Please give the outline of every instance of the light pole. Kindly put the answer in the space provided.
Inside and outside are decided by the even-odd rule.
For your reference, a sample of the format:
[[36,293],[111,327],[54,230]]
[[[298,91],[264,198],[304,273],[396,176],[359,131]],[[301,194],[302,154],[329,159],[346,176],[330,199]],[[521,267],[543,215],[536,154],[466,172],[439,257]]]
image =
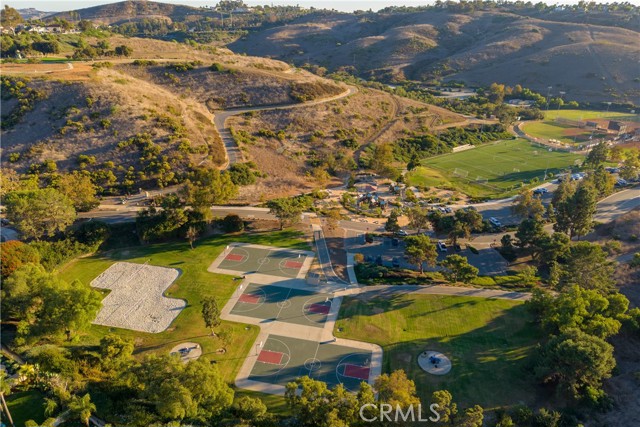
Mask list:
[[[563,96],[567,93],[563,91],[561,91],[559,92],[560,96],[560,100],[563,101]],[[561,106],[561,102],[559,102],[558,105],[557,111],[559,110]]]
[[548,89],[547,96],[546,110],[548,113],[549,108],[550,98],[550,92],[552,88],[552,86],[548,86],[547,89]]

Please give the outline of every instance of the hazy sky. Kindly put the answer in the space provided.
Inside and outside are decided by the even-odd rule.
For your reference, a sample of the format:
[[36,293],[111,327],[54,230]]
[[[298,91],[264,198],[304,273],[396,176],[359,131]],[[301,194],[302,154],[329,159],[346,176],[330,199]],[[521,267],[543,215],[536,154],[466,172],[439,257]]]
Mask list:
[[[392,5],[406,5],[411,6],[429,4],[435,0],[345,0],[341,1],[335,0],[276,0],[272,1],[264,0],[244,0],[247,5],[261,5],[265,4],[284,5],[299,5],[305,7],[310,7],[334,9],[345,11],[352,11],[358,9],[366,10],[370,8],[376,10]],[[116,2],[118,0],[0,0],[1,5],[7,4],[13,7],[20,8],[27,8],[32,7],[44,11],[63,11],[83,8],[103,4]],[[194,6],[214,6],[218,0],[207,1],[203,0],[158,0],[165,3],[183,4]],[[578,3],[579,0],[560,0],[556,1],[546,0],[542,0],[546,3],[553,4],[571,4]],[[630,0],[629,2],[636,5],[640,4],[640,0]],[[598,3],[606,3],[609,1],[598,1]],[[535,3],[539,0],[531,0]]]

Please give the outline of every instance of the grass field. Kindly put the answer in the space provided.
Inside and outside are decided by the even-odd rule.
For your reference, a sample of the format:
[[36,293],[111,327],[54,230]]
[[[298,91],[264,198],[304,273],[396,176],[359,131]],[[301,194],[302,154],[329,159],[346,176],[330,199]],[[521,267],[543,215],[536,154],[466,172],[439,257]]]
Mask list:
[[95,344],[107,333],[114,332],[122,336],[132,338],[136,343],[135,356],[153,352],[167,352],[175,345],[184,341],[198,342],[203,350],[203,357],[216,361],[226,381],[232,383],[258,332],[258,327],[230,322],[222,322],[220,329],[231,329],[233,338],[225,354],[217,354],[216,350],[221,347],[220,340],[210,337],[210,330],[205,327],[201,317],[201,300],[209,296],[216,297],[220,308],[224,306],[236,288],[238,282],[234,282],[232,276],[209,273],[206,269],[227,245],[235,241],[308,250],[309,246],[296,231],[286,230],[278,232],[248,234],[240,236],[225,236],[206,238],[196,242],[194,250],[190,250],[187,242],[168,243],[121,249],[74,260],[62,268],[59,273],[62,278],[68,281],[78,279],[87,285],[115,261],[126,261],[140,263],[148,262],[153,265],[177,268],[181,271],[181,275],[167,291],[166,296],[185,299],[188,305],[166,331],[157,334],[145,333],[94,325],[71,345]]
[[[523,139],[518,139],[486,144],[477,148],[427,159],[422,162],[423,166],[412,170],[407,177],[407,182],[411,185],[436,186],[446,188],[454,188],[475,197],[499,197],[514,193],[522,183],[528,184],[532,179],[537,178],[542,181],[546,174],[555,174],[575,164],[576,159],[581,159],[581,155],[555,151],[549,152],[547,148],[537,146]],[[486,185],[479,184],[478,180],[486,180]]]
[[[429,401],[432,391],[446,389],[453,394],[454,400],[466,406],[478,403],[487,409],[502,405],[509,406],[520,402],[531,403],[535,398],[535,385],[527,368],[531,354],[540,337],[524,304],[517,302],[466,297],[427,295],[398,295],[398,297],[363,301],[353,296],[344,300],[336,326],[336,336],[380,344],[384,349],[383,371],[388,372],[402,368],[415,383],[423,402]],[[417,364],[417,357],[423,350],[433,350],[442,352],[452,360],[453,368],[449,374],[439,377],[425,373]]]
[[6,401],[15,426],[24,426],[26,421],[33,420],[39,424],[45,420],[44,409],[44,395],[40,392],[35,390],[24,392],[17,392],[7,396]]
[[573,120],[589,120],[600,121],[602,126],[606,126],[606,121],[613,120],[632,122],[636,122],[640,121],[640,117],[636,114],[588,110],[559,110],[545,112],[545,119],[540,122],[535,122],[527,123],[522,126],[523,131],[532,136],[537,138],[550,139],[555,139],[567,144],[578,143],[586,141],[592,136],[596,139],[606,135],[605,133],[592,132],[592,130],[584,128],[582,129],[555,122],[557,117]]

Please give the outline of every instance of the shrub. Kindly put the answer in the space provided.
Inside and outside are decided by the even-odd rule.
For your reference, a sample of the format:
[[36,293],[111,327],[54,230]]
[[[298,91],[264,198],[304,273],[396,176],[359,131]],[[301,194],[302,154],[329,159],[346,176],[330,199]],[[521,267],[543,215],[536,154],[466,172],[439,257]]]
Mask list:
[[71,259],[79,255],[90,252],[91,248],[73,239],[67,239],[53,242],[45,241],[33,242],[28,244],[40,253],[40,263],[47,271],[51,271]]
[[108,224],[100,221],[90,221],[82,224],[78,229],[75,234],[76,239],[81,243],[91,247],[97,248],[109,238],[111,230]]
[[229,214],[223,219],[221,224],[222,228],[226,233],[239,232],[244,230],[244,223],[242,219],[238,215],[234,214]]
[[2,255],[0,258],[0,274],[2,278],[6,278],[14,272],[18,268],[25,264],[30,263],[38,264],[40,261],[40,256],[37,250],[28,245],[16,240],[0,243],[0,252]]

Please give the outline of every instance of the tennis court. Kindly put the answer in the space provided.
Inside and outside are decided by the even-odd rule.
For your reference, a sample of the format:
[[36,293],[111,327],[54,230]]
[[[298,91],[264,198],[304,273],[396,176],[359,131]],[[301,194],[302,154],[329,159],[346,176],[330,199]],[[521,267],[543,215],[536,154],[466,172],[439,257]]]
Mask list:
[[313,254],[309,252],[253,245],[238,244],[234,244],[227,247],[223,252],[213,263],[210,267],[209,271],[227,274],[250,274],[255,273],[286,278],[303,278],[310,263]]
[[275,335],[269,335],[265,343],[257,344],[253,350],[257,358],[249,378],[251,380],[270,383],[284,386],[298,377],[307,375],[314,379],[326,382],[330,388],[342,383],[348,390],[355,392],[359,389],[360,383],[369,380],[372,352],[333,343],[321,343],[294,338]]
[[231,314],[261,319],[277,320],[277,321],[321,328],[323,327],[331,308],[332,296],[328,294],[320,293],[285,287],[252,283],[248,283],[230,312]]

